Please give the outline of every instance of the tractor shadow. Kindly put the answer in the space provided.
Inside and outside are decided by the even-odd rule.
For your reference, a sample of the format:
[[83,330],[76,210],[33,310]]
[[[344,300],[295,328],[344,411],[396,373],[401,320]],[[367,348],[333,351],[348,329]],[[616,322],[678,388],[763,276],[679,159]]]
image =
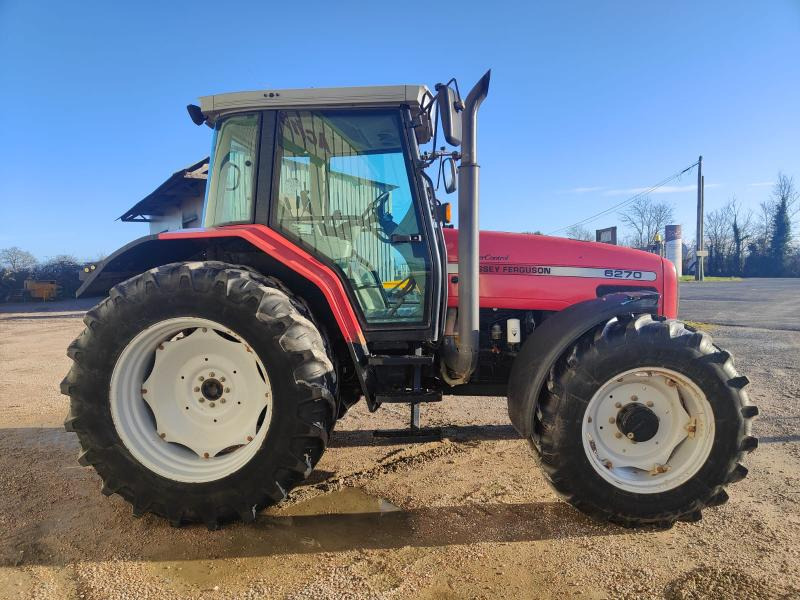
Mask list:
[[[271,508],[250,524],[233,523],[216,532],[197,525],[172,528],[165,520],[149,515],[139,519],[132,518],[130,506],[116,495],[108,499],[99,493],[100,479],[92,469],[76,466],[77,443],[73,435],[54,427],[36,428],[0,428],[0,469],[19,472],[9,487],[12,491],[0,500],[0,520],[10,524],[2,536],[0,566],[47,565],[61,566],[80,561],[102,561],[121,553],[135,560],[154,562],[260,557],[411,547],[441,547],[495,542],[516,542],[630,534],[628,530],[591,521],[564,502],[553,501],[513,503],[488,502],[438,506],[401,507],[351,486]],[[333,473],[322,471],[312,474],[310,479],[324,481]],[[39,515],[36,520],[20,519],[26,513]],[[58,502],[53,501],[57,489]]]
[[[449,425],[441,426],[442,434],[442,439],[449,439],[453,441],[490,441],[522,439],[518,432],[509,424],[491,424],[489,425],[471,425],[459,426]],[[398,445],[397,439],[375,437],[373,430],[341,430],[335,429],[328,446],[331,448],[358,447],[392,445]]]
[[286,512],[308,514],[283,514],[261,515],[250,525],[235,524],[222,535],[209,534],[210,540],[203,551],[187,551],[185,544],[178,542],[165,544],[146,556],[146,560],[162,561],[167,560],[179,561],[201,559],[210,554],[223,558],[265,557],[280,555],[363,550],[388,550],[409,547],[440,547],[486,543],[522,542],[592,536],[608,536],[629,533],[624,529],[594,523],[562,502],[546,502],[506,504],[488,503],[402,509],[382,499],[369,496],[359,488],[344,488],[289,507]]

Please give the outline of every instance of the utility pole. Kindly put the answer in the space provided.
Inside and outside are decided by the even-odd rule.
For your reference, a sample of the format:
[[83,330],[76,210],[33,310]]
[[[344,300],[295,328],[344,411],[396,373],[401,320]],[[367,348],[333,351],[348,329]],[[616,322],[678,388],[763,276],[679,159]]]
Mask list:
[[697,199],[696,258],[695,281],[704,281],[704,258],[705,254],[703,241],[704,235],[703,225],[704,205],[704,177],[702,173],[702,155],[698,160]]

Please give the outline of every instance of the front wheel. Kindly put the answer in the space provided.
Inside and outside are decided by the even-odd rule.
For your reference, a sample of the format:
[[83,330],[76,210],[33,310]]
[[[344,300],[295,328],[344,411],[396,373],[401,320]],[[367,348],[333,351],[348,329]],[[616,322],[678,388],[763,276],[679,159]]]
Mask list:
[[724,487],[743,478],[748,472],[740,462],[744,454],[755,449],[758,440],[750,435],[750,421],[758,413],[743,389],[748,380],[735,372],[730,354],[716,347],[706,333],[691,330],[677,321],[660,320],[645,315],[615,320],[580,341],[555,365],[534,417],[533,443],[546,476],[555,489],[577,508],[596,518],[628,526],[653,525],[668,526],[678,520],[691,521],[700,519],[702,509],[728,500]]

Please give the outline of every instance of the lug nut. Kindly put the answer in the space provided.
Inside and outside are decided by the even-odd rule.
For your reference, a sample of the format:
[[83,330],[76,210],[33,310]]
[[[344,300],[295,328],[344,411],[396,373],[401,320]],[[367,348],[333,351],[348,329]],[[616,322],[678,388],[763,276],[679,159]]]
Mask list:
[[622,437],[622,433],[618,431],[614,434],[617,439],[618,437],[618,439]]
[[224,397],[220,399],[220,403],[224,404],[225,402],[226,404],[226,400]]
[[631,396],[631,401],[633,402],[637,402],[638,400],[638,396],[634,395]]
[[615,408],[621,408],[622,406],[623,405],[619,402],[616,402],[615,404]]
[[195,387],[194,390],[194,392],[200,392],[201,390],[201,388],[199,387]]
[[199,376],[198,380],[202,382],[202,380],[203,382],[205,378],[203,377],[205,376]]
[[209,405],[211,408],[215,407],[215,403],[214,402],[210,402]]
[[227,387],[224,389],[225,393],[230,393],[230,389],[231,388]]
[[219,380],[224,383],[226,380],[226,378],[224,377],[220,377]]
[[199,399],[198,397],[198,401],[201,403],[205,402],[205,398],[204,397],[200,397]]
[[608,419],[610,424],[614,424],[616,421],[617,420],[613,417],[609,417],[609,419]]
[[214,376],[215,378],[215,372],[211,372],[210,371],[209,376],[213,378]]
[[647,407],[653,407],[654,405],[653,401],[647,401],[646,404]]

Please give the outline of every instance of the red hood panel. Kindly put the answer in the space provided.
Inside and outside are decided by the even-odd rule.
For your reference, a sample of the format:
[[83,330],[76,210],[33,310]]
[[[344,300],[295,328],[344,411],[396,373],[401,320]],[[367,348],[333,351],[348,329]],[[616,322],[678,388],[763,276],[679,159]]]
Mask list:
[[[480,307],[514,308],[542,310],[560,310],[576,302],[597,297],[599,286],[634,286],[655,289],[663,293],[664,279],[663,259],[656,255],[632,249],[600,243],[579,241],[540,235],[485,231],[480,233]],[[457,229],[445,229],[445,236],[449,267],[449,306],[457,305],[458,284],[452,284],[454,263],[458,262]]]

